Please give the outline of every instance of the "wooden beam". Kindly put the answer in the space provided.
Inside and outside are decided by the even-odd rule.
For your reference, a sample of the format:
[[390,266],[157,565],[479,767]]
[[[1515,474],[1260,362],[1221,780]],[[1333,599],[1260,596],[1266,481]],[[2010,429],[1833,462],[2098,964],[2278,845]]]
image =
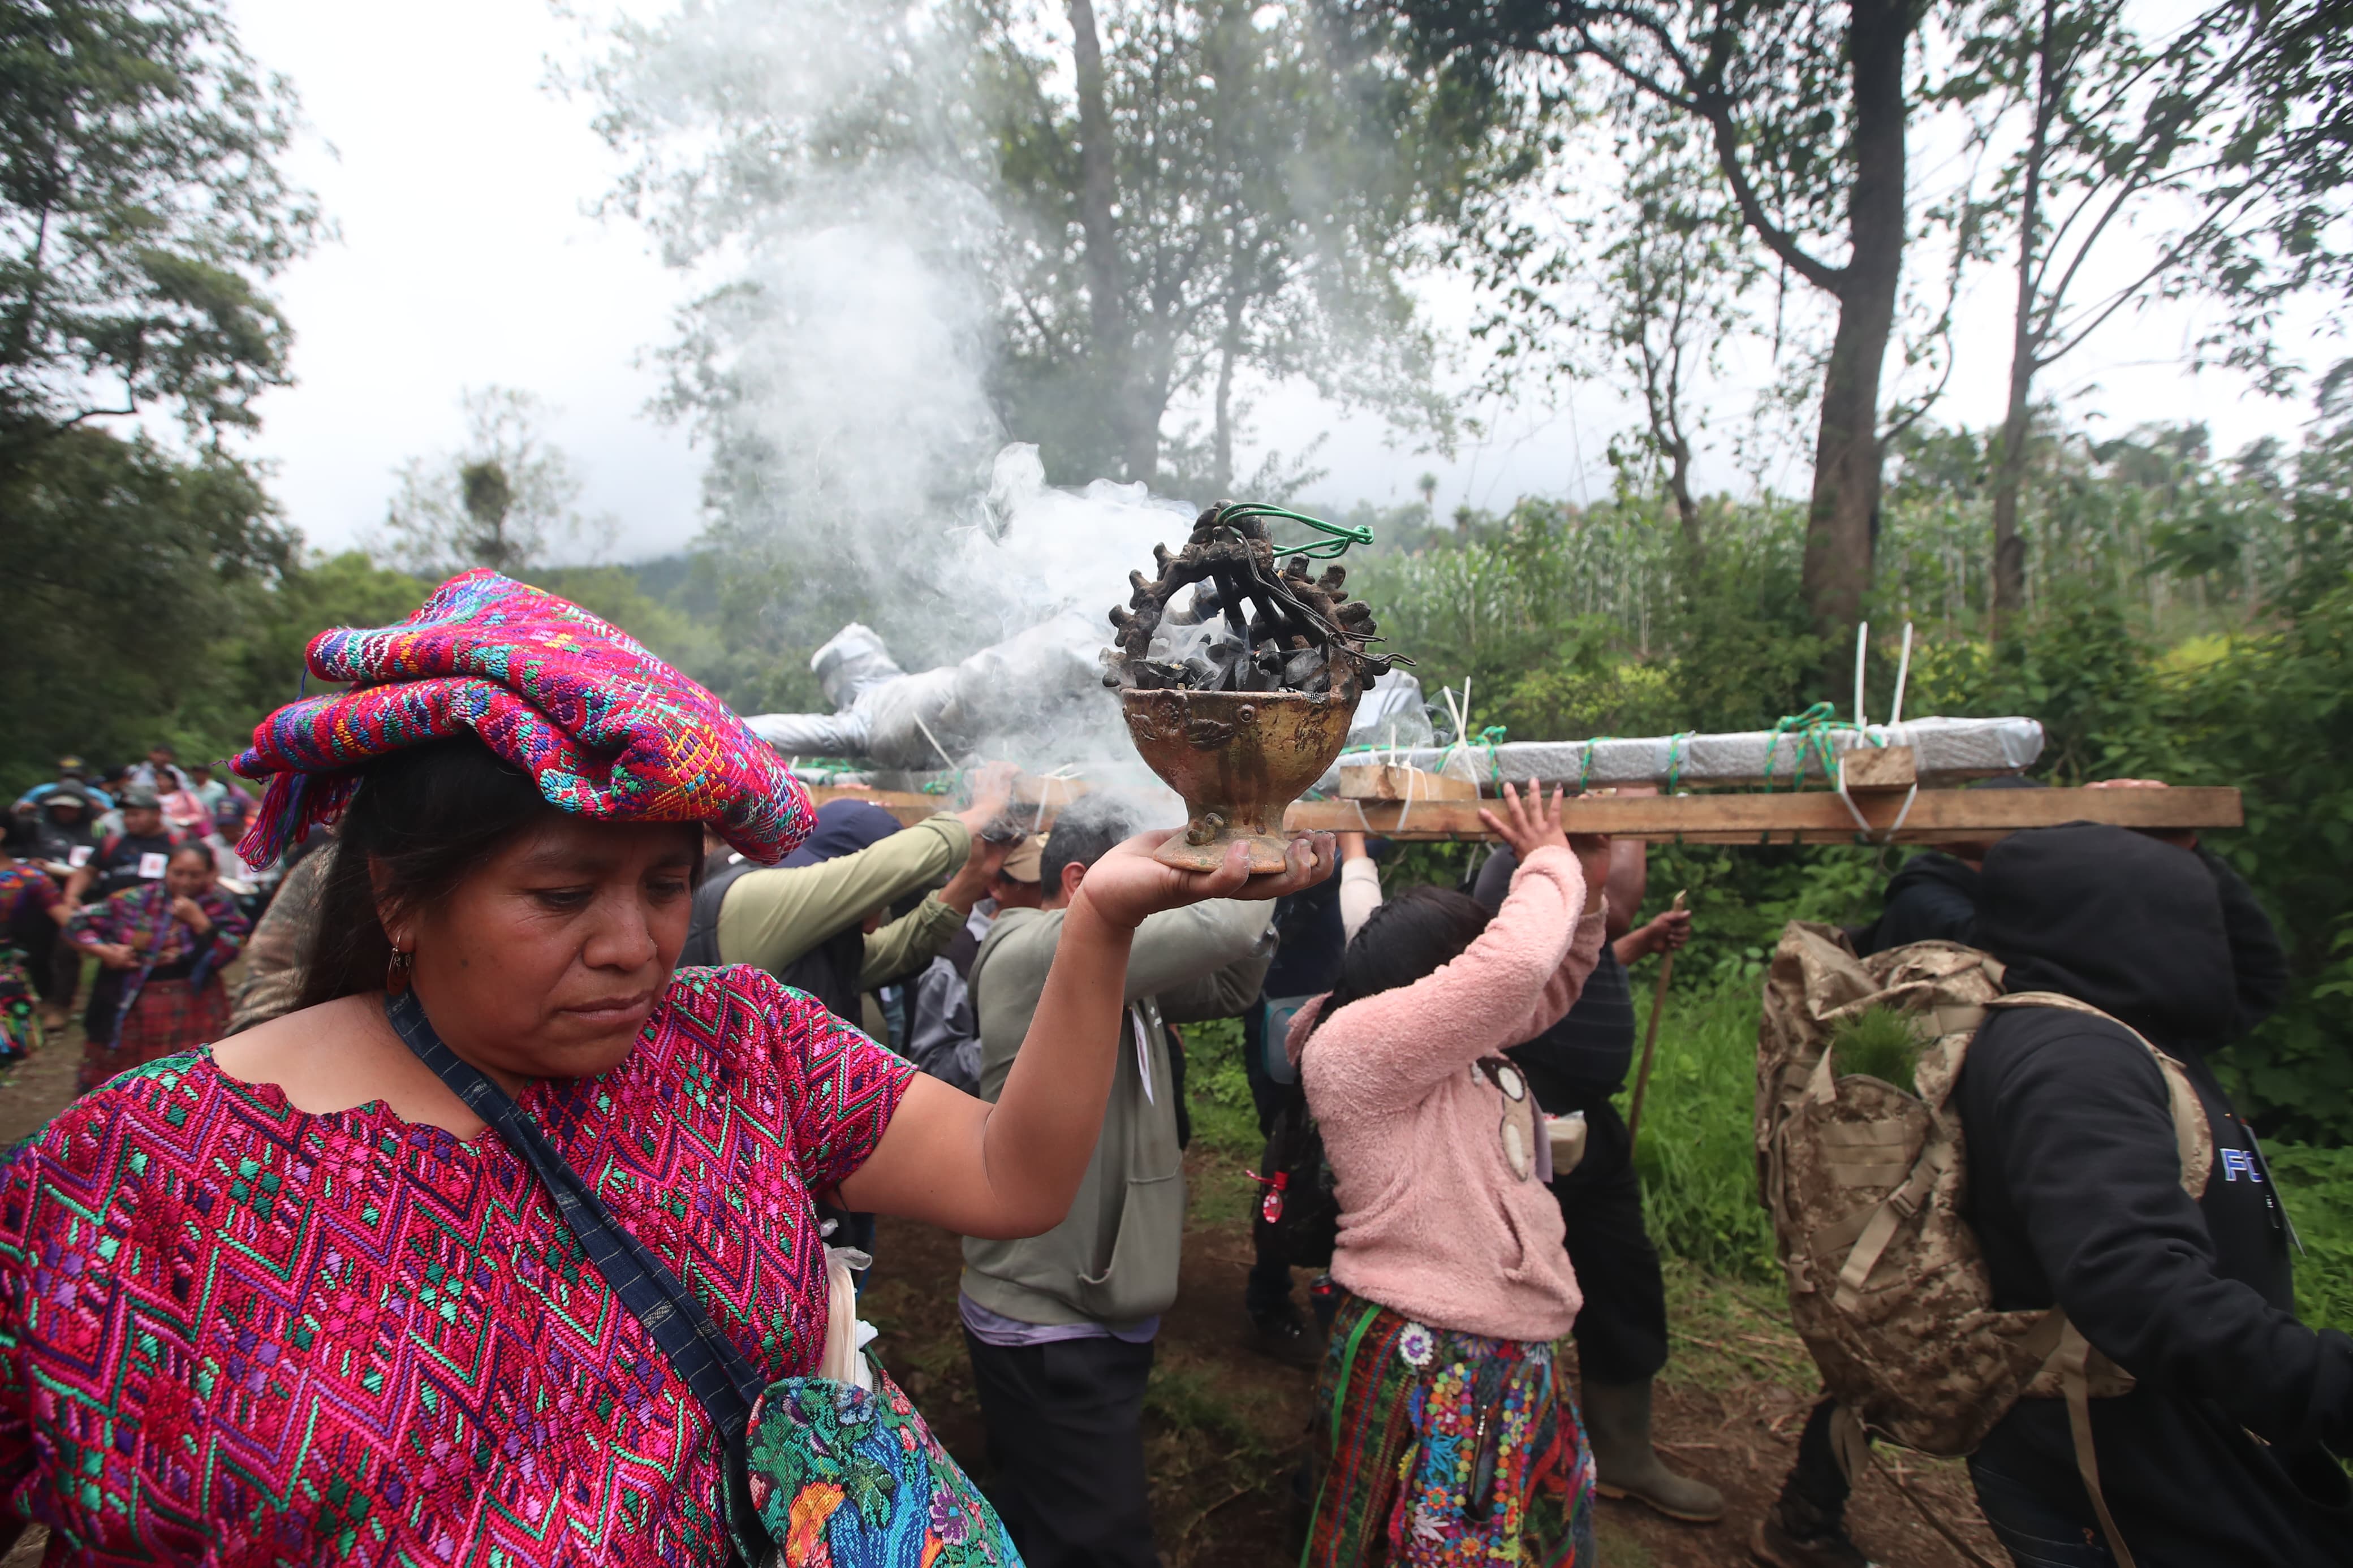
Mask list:
[[[1906,809],[1903,792],[1853,796],[1875,838],[1903,821],[1892,837],[1897,842],[1990,841],[2020,830],[2085,820],[2137,828],[2183,830],[2233,828],[2243,824],[2240,792],[2227,787],[2101,789],[1920,790]],[[1859,827],[1842,800],[1831,791],[1781,794],[1703,794],[1671,796],[1592,796],[1570,799],[1563,815],[1568,829],[1651,841],[1746,844],[1852,842]],[[1295,802],[1285,819],[1293,831],[1358,830],[1400,840],[1489,839],[1475,804],[1328,800]]]

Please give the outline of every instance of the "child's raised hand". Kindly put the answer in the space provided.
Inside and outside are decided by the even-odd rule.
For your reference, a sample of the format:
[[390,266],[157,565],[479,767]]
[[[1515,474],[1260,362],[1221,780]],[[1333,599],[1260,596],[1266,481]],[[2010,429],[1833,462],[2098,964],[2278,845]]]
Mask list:
[[1511,782],[1500,786],[1504,816],[1482,806],[1478,814],[1482,823],[1512,847],[1517,859],[1524,865],[1534,851],[1546,847],[1570,847],[1560,815],[1566,789],[1556,787],[1547,808],[1543,799],[1541,784],[1531,784],[1525,799]]

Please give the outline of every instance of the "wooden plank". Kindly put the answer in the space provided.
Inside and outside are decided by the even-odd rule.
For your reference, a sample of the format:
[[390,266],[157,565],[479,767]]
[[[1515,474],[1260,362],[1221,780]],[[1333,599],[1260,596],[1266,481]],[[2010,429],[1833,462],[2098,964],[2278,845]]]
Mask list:
[[[1896,842],[1988,841],[2021,829],[2091,821],[2139,828],[2189,830],[2238,827],[2243,823],[2240,792],[2232,787],[2158,789],[1921,790],[1906,813],[1903,793],[1856,796],[1855,803],[1878,837],[1904,817]],[[1570,799],[1563,816],[1570,830],[1649,840],[1754,844],[1852,842],[1859,837],[1856,821],[1834,792],[1813,791],[1786,794],[1704,794],[1672,796],[1590,796]],[[1285,818],[1293,830],[1359,830],[1406,840],[1488,838],[1474,805],[1467,803],[1387,803],[1329,800],[1296,802]]]
[[1353,765],[1344,763],[1339,771],[1339,794],[1342,798],[1372,801],[1478,801],[1481,789],[1474,780],[1399,765],[1371,763]]
[[1918,783],[1915,752],[1911,746],[1868,747],[1860,745],[1841,753],[1842,777],[1849,792],[1874,790],[1908,790]]

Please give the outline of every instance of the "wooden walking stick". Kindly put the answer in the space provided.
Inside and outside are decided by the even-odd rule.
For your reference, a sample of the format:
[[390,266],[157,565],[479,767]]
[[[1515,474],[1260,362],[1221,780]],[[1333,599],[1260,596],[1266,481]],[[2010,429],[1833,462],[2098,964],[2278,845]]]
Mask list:
[[[1647,1088],[1652,1070],[1661,1020],[1674,962],[1674,952],[1671,950],[1661,955],[1662,963],[1628,1119],[1630,1149],[1635,1146]],[[1686,907],[1687,890],[1678,890],[1671,907],[1679,911]]]

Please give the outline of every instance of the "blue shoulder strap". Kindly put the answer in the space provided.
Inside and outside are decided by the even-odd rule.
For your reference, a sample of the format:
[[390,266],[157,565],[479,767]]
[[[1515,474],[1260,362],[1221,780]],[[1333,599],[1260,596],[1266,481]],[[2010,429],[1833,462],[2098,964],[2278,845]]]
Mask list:
[[533,1168],[557,1205],[559,1215],[617,1298],[639,1320],[707,1414],[726,1451],[731,1532],[738,1533],[737,1549],[754,1563],[734,1521],[748,1519],[758,1531],[756,1512],[743,1512],[748,1418],[766,1383],[712,1320],[706,1309],[663,1262],[617,1222],[581,1176],[492,1079],[452,1051],[435,1031],[413,989],[385,998],[386,1018],[413,1053]]

